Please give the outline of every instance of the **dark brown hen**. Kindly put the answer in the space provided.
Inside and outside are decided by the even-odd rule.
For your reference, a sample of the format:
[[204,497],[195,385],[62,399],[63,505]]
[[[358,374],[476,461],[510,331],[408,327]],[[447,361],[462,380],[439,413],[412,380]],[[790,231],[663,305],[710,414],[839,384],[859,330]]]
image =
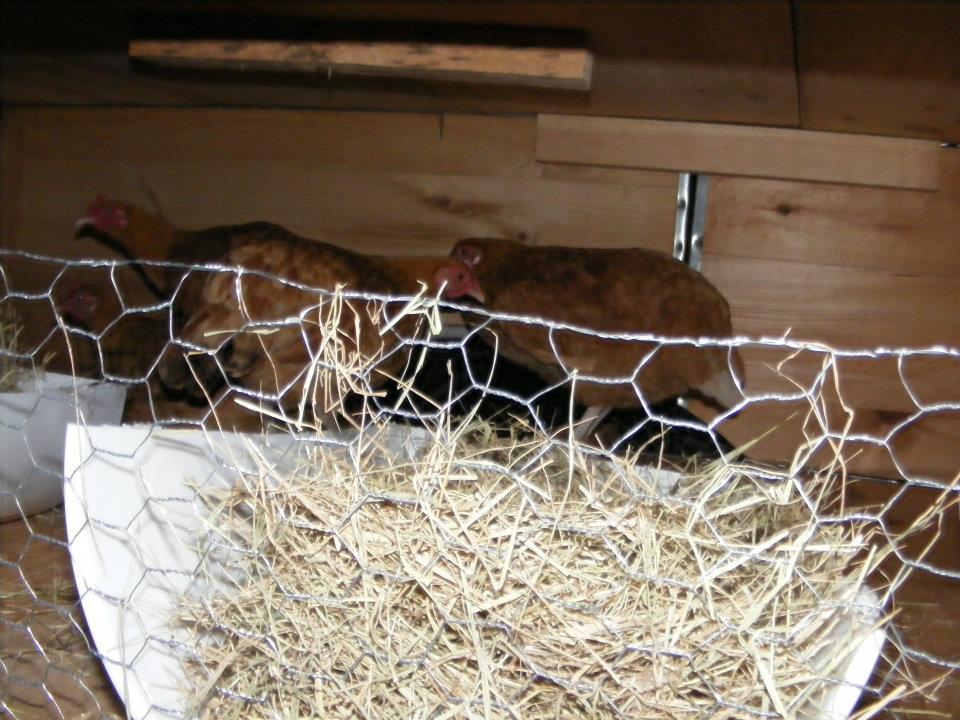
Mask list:
[[[175,358],[167,357],[159,370],[166,385],[176,388],[189,388],[195,376],[204,384],[216,384],[224,379],[277,400],[287,409],[304,405],[323,418],[341,410],[345,397],[369,392],[401,372],[408,355],[400,345],[416,333],[417,316],[410,314],[388,329],[382,303],[335,294],[338,289],[382,295],[416,295],[424,286],[431,295],[441,290],[444,298],[471,296],[482,299],[470,270],[452,258],[367,256],[322,242],[294,238],[250,242],[229,251],[219,262],[254,272],[212,272],[205,277],[196,305],[189,308],[180,337],[186,344],[203,348],[192,368]],[[394,303],[389,307],[394,314],[402,308],[402,303]]]
[[[728,337],[732,335],[730,309],[724,297],[703,275],[665,254],[645,249],[593,249],[526,245],[505,239],[462,239],[450,254],[471,268],[486,299],[485,305],[493,312],[531,316],[606,333],[645,333],[671,337]],[[743,400],[733,373],[743,378],[743,364],[738,352],[723,346],[670,345],[603,338],[587,333],[558,330],[551,336],[543,324],[495,321],[490,324],[504,356],[537,372],[550,382],[561,382],[573,373],[607,379],[628,378],[624,383],[576,383],[576,400],[590,407],[636,407],[639,403],[638,392],[648,404],[696,392],[727,409]],[[467,313],[467,322],[475,324],[483,318]]]

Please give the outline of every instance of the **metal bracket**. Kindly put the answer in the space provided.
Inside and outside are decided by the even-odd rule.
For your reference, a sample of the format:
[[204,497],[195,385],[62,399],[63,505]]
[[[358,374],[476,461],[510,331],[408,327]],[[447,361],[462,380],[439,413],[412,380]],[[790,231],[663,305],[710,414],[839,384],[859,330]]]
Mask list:
[[709,191],[709,176],[683,172],[679,177],[674,245],[674,257],[699,271],[701,270],[708,195]]

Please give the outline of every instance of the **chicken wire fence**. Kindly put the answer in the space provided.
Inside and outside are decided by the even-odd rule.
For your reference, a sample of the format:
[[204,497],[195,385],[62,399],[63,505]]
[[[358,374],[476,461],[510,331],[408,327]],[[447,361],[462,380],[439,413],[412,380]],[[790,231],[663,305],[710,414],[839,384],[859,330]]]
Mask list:
[[[294,315],[249,319],[200,343],[183,341],[172,300],[135,300],[126,287],[134,262],[60,260],[4,251],[3,445],[0,706],[13,717],[646,717],[837,717],[953,711],[938,700],[960,660],[920,626],[957,587],[958,473],[952,447],[918,465],[898,441],[922,422],[960,411],[959,399],[930,397],[917,387],[910,367],[934,361],[943,377],[960,367],[960,351],[949,347],[849,349],[779,338],[683,338],[606,333],[419,296],[397,297],[298,286],[314,299]],[[674,402],[649,404],[636,378],[658,354],[675,347],[761,353],[771,377],[759,384],[748,369],[740,405],[720,411]],[[878,431],[859,429],[856,403],[844,397],[853,362],[859,377],[889,365],[909,406]],[[308,360],[289,376],[267,357],[278,383],[253,387],[232,376],[231,349],[241,335],[260,343],[278,336]],[[631,377],[593,377],[564,358],[563,337],[573,334],[607,342],[602,351],[642,346]],[[520,326],[539,328],[561,378],[546,382],[496,352]],[[606,415],[585,435],[578,385],[628,383],[637,405]],[[117,309],[94,329],[65,312],[59,289],[77,273]],[[238,295],[251,278],[289,288],[293,281],[235,268],[137,265],[228,277]],[[193,390],[171,397],[158,378],[165,358],[187,355]],[[363,356],[353,315],[373,318],[380,351]],[[765,453],[761,443],[789,426],[795,433]],[[20,283],[26,265],[43,281]],[[757,411],[754,430],[735,429]]]

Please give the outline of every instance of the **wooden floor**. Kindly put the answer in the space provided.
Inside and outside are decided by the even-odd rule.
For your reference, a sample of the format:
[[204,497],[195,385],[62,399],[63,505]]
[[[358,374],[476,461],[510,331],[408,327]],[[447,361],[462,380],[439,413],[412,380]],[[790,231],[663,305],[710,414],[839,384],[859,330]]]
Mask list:
[[[14,717],[23,720],[39,718],[123,718],[123,709],[98,662],[90,656],[82,634],[71,622],[84,629],[82,614],[77,610],[72,573],[64,540],[63,514],[59,508],[23,521],[0,523],[0,674],[0,697]],[[960,659],[960,584],[923,572],[916,572],[897,594],[897,626],[910,646],[946,658]],[[954,675],[940,683],[935,698],[913,697],[895,711],[879,715],[886,718],[960,718],[960,676]],[[960,517],[956,505],[948,511],[940,528],[941,536],[928,561],[937,566],[960,569]],[[887,517],[889,529],[902,532],[934,499],[930,491],[914,490],[901,497]],[[885,503],[898,486],[865,482],[851,484],[847,497],[852,506]],[[937,675],[926,663],[915,663],[908,668],[920,680],[931,680]],[[926,536],[902,548],[909,555],[930,538]],[[50,659],[50,663],[36,650],[40,646]]]
[[124,718],[123,706],[115,694],[98,660],[91,655],[83,634],[86,628],[77,600],[68,550],[65,545],[64,516],[60,507],[22,521],[12,521],[0,524],[0,661],[0,698],[13,717],[23,720],[46,718],[80,719]]

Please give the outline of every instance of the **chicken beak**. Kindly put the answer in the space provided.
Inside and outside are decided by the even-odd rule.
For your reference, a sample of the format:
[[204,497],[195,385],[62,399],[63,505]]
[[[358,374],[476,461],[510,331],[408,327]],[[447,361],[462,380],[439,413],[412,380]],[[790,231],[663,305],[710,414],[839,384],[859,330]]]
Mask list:
[[472,298],[481,304],[485,304],[486,300],[485,295],[477,282],[473,282],[468,287],[464,294],[467,296]]
[[96,222],[90,217],[86,216],[81,218],[76,222],[75,227],[74,238],[77,239],[85,237],[92,231],[96,231],[97,227]]

